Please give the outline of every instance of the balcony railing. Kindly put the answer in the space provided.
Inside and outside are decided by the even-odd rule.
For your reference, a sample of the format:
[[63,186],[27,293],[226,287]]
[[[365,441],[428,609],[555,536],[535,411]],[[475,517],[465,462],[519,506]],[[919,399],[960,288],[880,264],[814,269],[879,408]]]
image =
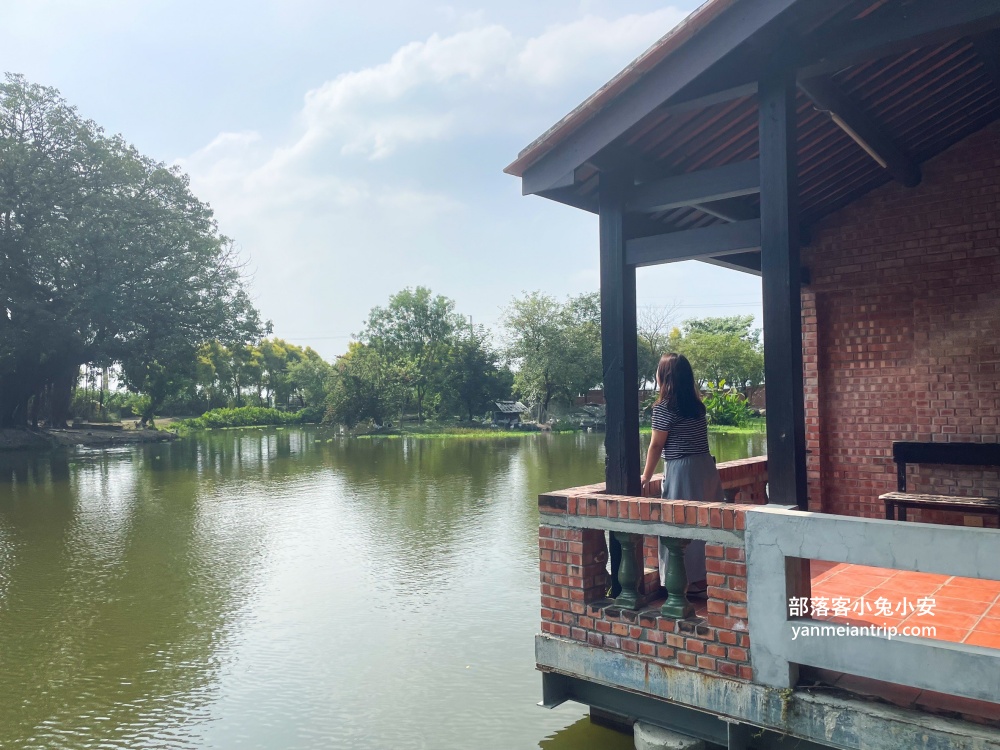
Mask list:
[[[1000,695],[1000,650],[928,638],[839,635],[793,639],[792,627],[828,625],[826,621],[794,616],[789,601],[810,596],[810,559],[1000,582],[1000,532],[990,529],[940,526],[802,512],[796,509],[762,505],[767,478],[765,458],[719,465],[725,487],[739,490],[738,500],[755,502],[714,503],[607,495],[600,484],[547,493],[539,497],[542,604],[542,632],[537,647],[538,666],[555,680],[586,680],[704,710],[715,710],[741,723],[775,727],[803,737],[822,737],[819,700],[811,697],[811,715],[791,716],[787,708],[801,665],[994,704]],[[705,600],[687,600],[680,575],[668,581],[666,596],[656,572],[656,539],[664,539],[671,553],[671,571],[680,572],[685,545],[695,538],[706,542],[707,594]],[[619,575],[623,595],[609,600],[608,534],[622,542],[623,557]],[[898,716],[898,732],[919,732]]]

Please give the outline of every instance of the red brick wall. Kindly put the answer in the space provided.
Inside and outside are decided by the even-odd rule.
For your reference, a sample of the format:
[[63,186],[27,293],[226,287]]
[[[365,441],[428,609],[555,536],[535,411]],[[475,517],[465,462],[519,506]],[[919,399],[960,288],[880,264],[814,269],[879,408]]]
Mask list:
[[[873,517],[884,515],[877,496],[895,488],[895,470],[890,457],[893,440],[997,442],[1000,417],[1000,159],[1000,125],[992,125],[923,165],[923,183],[911,190],[892,182],[823,221],[815,230],[813,241],[802,253],[813,280],[803,299],[807,425],[811,506],[832,512]],[[951,494],[1000,494],[998,472],[971,468],[957,470],[924,468],[911,475],[910,489]],[[962,524],[962,515],[939,512],[922,519]]]

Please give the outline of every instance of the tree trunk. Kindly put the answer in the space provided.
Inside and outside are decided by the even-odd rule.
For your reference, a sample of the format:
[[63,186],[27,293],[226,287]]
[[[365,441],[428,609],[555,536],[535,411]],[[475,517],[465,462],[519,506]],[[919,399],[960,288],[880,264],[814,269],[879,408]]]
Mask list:
[[79,365],[73,365],[65,368],[54,377],[51,384],[50,413],[49,427],[66,428],[69,416],[73,393],[79,373]]

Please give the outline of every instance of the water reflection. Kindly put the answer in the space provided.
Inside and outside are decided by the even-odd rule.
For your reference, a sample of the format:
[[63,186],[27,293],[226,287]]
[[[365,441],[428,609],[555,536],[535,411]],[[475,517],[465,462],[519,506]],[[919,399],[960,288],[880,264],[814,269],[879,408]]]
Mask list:
[[[347,440],[318,429],[218,431],[189,441],[112,450],[0,455],[0,748],[369,748],[466,748],[474,737],[478,747],[612,748],[619,737],[577,721],[584,709],[570,704],[550,713],[534,707],[541,689],[532,654],[538,616],[536,495],[545,490],[598,481],[603,474],[603,435],[573,434],[505,440]],[[745,435],[715,449],[720,452],[747,450]]]

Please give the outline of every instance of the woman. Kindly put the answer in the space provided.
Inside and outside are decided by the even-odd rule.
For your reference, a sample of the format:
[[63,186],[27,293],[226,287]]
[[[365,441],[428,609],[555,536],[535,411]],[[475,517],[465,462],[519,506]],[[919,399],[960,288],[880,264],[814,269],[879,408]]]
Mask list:
[[[725,497],[714,457],[709,453],[706,410],[696,386],[691,365],[682,354],[666,354],[661,357],[657,367],[656,378],[659,395],[652,412],[652,436],[649,446],[642,481],[644,495],[661,456],[666,461],[661,496],[670,499],[723,502]],[[685,551],[685,562],[690,592],[705,591],[705,569],[704,542],[692,541]],[[661,538],[659,546],[659,569],[661,585],[665,585],[667,566],[667,550]]]

